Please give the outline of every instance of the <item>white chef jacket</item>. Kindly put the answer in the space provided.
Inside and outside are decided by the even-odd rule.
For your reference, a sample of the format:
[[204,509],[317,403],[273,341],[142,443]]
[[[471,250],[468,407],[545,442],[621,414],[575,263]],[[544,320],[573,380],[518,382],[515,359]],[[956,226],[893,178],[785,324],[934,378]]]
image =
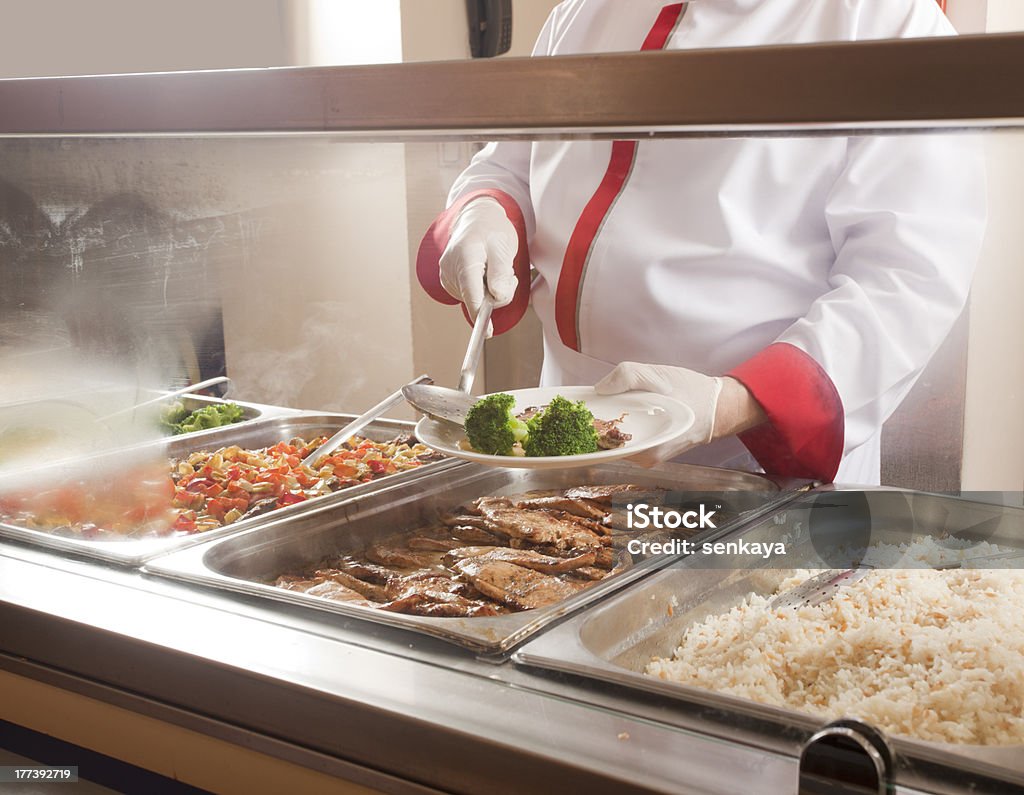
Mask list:
[[[880,426],[904,397],[964,306],[983,231],[985,206],[983,155],[978,142],[969,136],[913,135],[784,139],[685,139],[633,142],[587,141],[497,142],[483,148],[451,189],[447,223],[436,224],[425,240],[418,266],[423,284],[437,299],[450,301],[434,276],[451,218],[467,201],[485,193],[499,200],[520,232],[520,291],[512,305],[495,313],[496,333],[517,322],[525,307],[527,262],[536,268],[530,298],[544,326],[543,385],[594,384],[618,362],[632,360],[680,366],[711,374],[730,373],[745,383],[766,410],[771,424],[741,437],[768,472],[868,484],[879,482]],[[933,0],[700,0],[672,5],[650,0],[569,0],[554,8],[535,46],[537,56],[665,48],[674,49],[943,35],[954,32]],[[695,452],[701,462],[736,467],[744,450],[734,438]]]

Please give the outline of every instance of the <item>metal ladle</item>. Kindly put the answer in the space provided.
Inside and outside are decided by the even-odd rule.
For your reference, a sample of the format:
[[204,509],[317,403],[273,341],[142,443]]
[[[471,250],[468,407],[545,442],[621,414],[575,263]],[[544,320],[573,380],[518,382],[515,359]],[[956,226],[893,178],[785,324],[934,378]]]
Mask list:
[[469,408],[476,402],[476,398],[469,394],[474,382],[489,322],[494,306],[490,295],[485,293],[483,302],[476,317],[460,373],[458,389],[452,389],[434,385],[412,384],[403,387],[402,392],[405,398],[414,408],[435,419],[463,425]]

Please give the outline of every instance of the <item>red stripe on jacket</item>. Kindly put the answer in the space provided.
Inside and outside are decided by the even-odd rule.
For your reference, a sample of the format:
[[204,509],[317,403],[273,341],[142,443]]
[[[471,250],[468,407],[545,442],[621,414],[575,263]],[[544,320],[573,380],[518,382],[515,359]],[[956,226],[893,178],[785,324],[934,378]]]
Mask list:
[[[596,191],[586,205],[571,234],[560,271],[555,293],[555,315],[556,325],[562,344],[578,352],[582,349],[579,334],[579,303],[584,275],[594,243],[617,198],[624,189],[636,157],[637,141],[617,140],[613,143],[608,167]],[[644,41],[641,50],[662,50],[683,13],[685,3],[676,3],[663,8]]]
[[[417,278],[428,295],[444,304],[460,303],[447,293],[440,284],[439,263],[440,257],[448,243],[452,226],[462,208],[471,201],[482,196],[490,196],[501,203],[519,235],[519,249],[514,261],[514,269],[518,284],[513,300],[509,305],[493,310],[492,322],[495,335],[503,333],[516,325],[525,313],[529,302],[530,282],[530,261],[522,212],[512,197],[500,190],[482,190],[471,192],[461,197],[441,214],[427,230],[418,250],[416,261]],[[682,14],[684,3],[676,3],[663,8],[640,49],[662,49]],[[610,172],[619,170],[626,155],[616,153],[616,147],[623,149],[619,144],[627,144],[630,149],[627,166],[631,164],[636,142],[613,142],[613,153],[609,168]],[[576,295],[579,285],[579,281],[572,293],[572,311],[575,316]],[[557,290],[561,290],[562,280],[560,276]],[[599,223],[594,229],[595,236],[600,227]],[[463,307],[467,320],[472,321]],[[571,324],[575,330],[575,319]]]

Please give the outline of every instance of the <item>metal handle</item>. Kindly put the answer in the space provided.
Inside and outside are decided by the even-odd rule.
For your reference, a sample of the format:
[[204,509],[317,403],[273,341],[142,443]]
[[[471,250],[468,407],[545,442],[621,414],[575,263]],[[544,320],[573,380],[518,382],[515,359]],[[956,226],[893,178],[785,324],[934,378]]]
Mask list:
[[[371,422],[405,399],[402,387],[346,425],[309,454],[304,461],[307,465],[311,465],[324,456],[328,455],[342,445]],[[434,382],[428,375],[422,375],[405,386],[425,383],[429,384]]]
[[803,747],[800,758],[798,795],[892,795],[893,753],[885,738],[877,729],[862,721],[850,718],[844,718],[829,724],[812,736]]
[[485,291],[483,301],[474,322],[473,329],[462,366],[457,390],[468,393],[472,389],[488,326],[494,306],[493,301],[489,294]]
[[873,566],[861,563],[860,568],[840,570],[826,570],[812,577],[800,584],[775,596],[769,603],[768,608],[772,610],[816,606],[830,600],[842,588],[854,584],[865,577],[874,570]]
[[941,564],[934,566],[934,570],[945,570],[962,568],[967,564],[973,565],[979,563],[994,562],[1002,560],[1010,560],[1024,557],[1024,550],[1011,550],[1009,551],[965,558],[951,563]]
[[129,413],[141,408],[162,402],[221,383],[231,381],[227,376],[219,376],[202,381],[171,392],[118,411],[99,417],[96,421],[101,422],[114,417]]

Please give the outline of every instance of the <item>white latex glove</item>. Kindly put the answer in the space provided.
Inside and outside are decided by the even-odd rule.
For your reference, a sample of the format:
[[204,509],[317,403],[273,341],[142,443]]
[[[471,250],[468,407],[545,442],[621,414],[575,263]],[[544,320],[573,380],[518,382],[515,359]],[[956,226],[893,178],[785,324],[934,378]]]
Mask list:
[[471,202],[460,212],[455,222],[447,245],[440,258],[440,281],[443,288],[453,297],[465,304],[471,317],[475,318],[483,300],[485,284],[497,308],[512,302],[518,283],[512,266],[518,250],[518,233],[499,202],[489,197],[482,197]]
[[610,395],[634,390],[654,392],[672,397],[688,405],[694,412],[696,417],[692,426],[682,434],[656,447],[638,454],[630,459],[647,467],[670,459],[693,447],[706,444],[714,438],[715,418],[723,379],[710,376],[685,368],[663,365],[623,362],[594,386],[598,394]]

